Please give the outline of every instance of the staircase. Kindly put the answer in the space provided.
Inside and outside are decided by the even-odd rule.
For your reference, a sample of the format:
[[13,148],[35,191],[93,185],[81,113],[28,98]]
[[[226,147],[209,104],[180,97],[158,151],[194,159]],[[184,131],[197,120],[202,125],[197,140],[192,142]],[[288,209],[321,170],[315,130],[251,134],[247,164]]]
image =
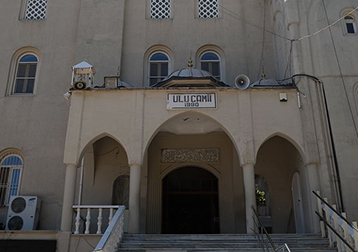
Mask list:
[[[182,235],[136,234],[126,234],[119,248],[119,251],[141,252],[145,251],[158,252],[183,251],[187,252],[198,251],[205,252],[228,251],[232,252],[237,251],[241,251],[256,252],[263,251],[261,246],[254,235],[239,234],[203,235],[186,234]],[[291,251],[300,252],[310,251],[315,252],[336,252],[337,250],[329,247],[328,240],[326,239],[322,239],[319,235],[311,234],[272,234],[271,237],[274,243],[277,248],[285,243],[287,243]]]

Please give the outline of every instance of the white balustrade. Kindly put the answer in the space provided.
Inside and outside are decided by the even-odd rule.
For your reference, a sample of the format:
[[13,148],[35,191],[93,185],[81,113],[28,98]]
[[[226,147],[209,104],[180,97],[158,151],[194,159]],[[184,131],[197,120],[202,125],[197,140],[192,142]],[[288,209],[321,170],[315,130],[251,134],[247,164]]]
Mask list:
[[355,220],[353,223],[354,230],[353,228],[354,234],[355,248],[357,251],[358,247],[358,230],[357,223]]
[[124,206],[120,206],[102,237],[95,249],[94,252],[117,252],[118,250],[118,245],[121,241],[123,236],[124,230],[124,212],[125,208]]
[[[319,192],[316,192],[318,208],[318,213],[321,217],[325,219],[327,226],[330,225],[334,230],[334,231],[327,227],[327,232],[329,240],[330,247],[334,247],[335,243],[339,252],[358,252],[358,233],[357,222],[347,223],[346,213],[338,214],[336,205],[329,206],[327,198],[320,198]],[[326,237],[325,228],[321,220],[321,227],[322,237]]]
[[81,218],[81,211],[86,212],[85,223],[85,229],[84,234],[90,234],[91,226],[91,212],[93,215],[93,212],[98,213],[97,220],[97,229],[96,234],[102,234],[103,218],[104,211],[108,211],[108,227],[113,219],[114,213],[120,206],[118,205],[77,205],[73,206],[73,208],[76,212],[75,223],[75,227],[74,234],[80,234]]

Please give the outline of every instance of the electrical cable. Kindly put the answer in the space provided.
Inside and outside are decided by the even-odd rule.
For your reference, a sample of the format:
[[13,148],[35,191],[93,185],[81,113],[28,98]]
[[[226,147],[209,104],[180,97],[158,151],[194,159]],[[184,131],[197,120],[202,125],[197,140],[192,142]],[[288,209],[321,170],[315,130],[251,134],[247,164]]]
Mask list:
[[116,155],[117,154],[119,154],[119,148],[118,147],[114,147],[114,148],[102,154],[94,155],[98,157],[99,156],[103,156],[110,153],[115,150],[117,149]]
[[293,43],[295,41],[291,40],[290,43],[291,41],[290,47],[290,51],[288,57],[287,63],[284,75],[284,78],[286,78],[286,75],[289,68],[290,70],[290,75],[292,75],[292,68],[291,70],[292,64],[292,59]]
[[258,25],[240,16],[234,12],[226,8],[221,5],[220,4],[220,8],[221,8],[223,12],[225,12],[235,18],[239,20],[243,21],[243,22],[260,29],[265,31],[266,32],[284,39],[289,41],[293,40],[291,39],[286,37],[269,30]]
[[293,79],[296,77],[307,77],[312,79],[321,86],[321,88],[323,96],[324,106],[326,114],[328,127],[328,132],[329,132],[332,151],[333,156],[333,160],[335,167],[336,176],[336,180],[338,184],[338,186],[337,190],[339,195],[338,199],[340,207],[342,212],[344,212],[343,194],[342,193],[341,181],[340,177],[338,160],[336,152],[335,143],[333,137],[333,130],[332,130],[330,117],[328,109],[328,105],[325,91],[324,87],[323,82],[316,77],[311,75],[305,74],[296,74],[291,77]]
[[[342,82],[344,91],[348,105],[350,113],[357,138],[358,140],[358,133],[357,126],[355,121],[353,112],[349,99],[348,95],[344,78],[342,71],[341,65],[339,59],[335,43],[331,29],[329,27],[329,31],[336,59],[338,67],[340,73],[340,77]],[[325,4],[324,0],[321,0],[323,4],[323,6],[325,13],[327,24],[329,25],[329,20]],[[358,7],[355,9],[356,11],[358,8]]]
[[263,10],[264,14],[263,19],[263,28],[262,43],[262,47],[260,63],[258,77],[257,79],[260,79],[260,70],[261,72],[261,77],[263,78],[265,77],[264,64],[264,55],[265,45],[266,23],[266,4],[264,0],[263,5]]
[[[300,41],[304,39],[309,38],[313,36],[318,34],[327,29],[329,29],[340,21],[344,19],[346,17],[350,15],[356,11],[358,10],[358,5],[357,7],[348,13],[347,13],[337,20],[331,24],[330,25],[327,18],[327,20],[328,26],[325,27],[313,33],[302,37],[298,39],[295,39],[295,41]],[[326,12],[326,17],[327,15],[326,8],[323,0],[322,0],[325,12]]]

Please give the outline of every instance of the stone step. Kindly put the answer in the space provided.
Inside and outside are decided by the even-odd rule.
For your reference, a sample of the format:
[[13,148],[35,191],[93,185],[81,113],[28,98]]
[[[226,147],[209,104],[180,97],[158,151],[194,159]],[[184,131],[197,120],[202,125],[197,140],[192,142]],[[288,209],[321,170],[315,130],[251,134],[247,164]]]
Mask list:
[[[205,241],[199,243],[122,243],[121,246],[123,248],[251,248],[256,248],[262,246],[256,242],[254,243],[250,242],[250,243],[209,243]],[[301,248],[305,247],[314,248],[328,247],[328,243],[296,243],[292,244],[288,244],[290,248]],[[282,244],[277,243],[278,246]]]
[[[208,234],[185,234],[181,235],[165,234],[126,234],[120,246],[119,251],[129,251],[133,252],[138,251],[145,252],[177,252],[175,251],[189,252],[196,251],[201,252],[246,251],[251,252],[262,251],[262,248],[254,235],[240,234],[220,234],[216,235]],[[285,243],[287,243],[292,251],[299,252],[309,251],[316,252],[337,252],[337,250],[328,247],[329,244],[327,239],[322,239],[318,234],[272,234],[271,237],[277,247]]]
[[[216,249],[214,248],[209,249],[205,248],[186,249],[182,248],[161,248],[163,249],[158,248],[154,248],[150,249],[144,248],[140,249],[136,248],[119,248],[118,251],[125,252],[178,252],[176,251],[185,252],[234,252],[238,251],[242,252],[246,251],[247,252],[262,252],[262,248],[231,248],[233,249],[227,248],[225,249],[219,248]],[[305,252],[309,251],[316,252],[337,252],[337,250],[336,249],[326,248],[292,248],[291,251],[298,252]]]
[[[233,239],[235,238],[227,239],[220,239],[216,237],[208,238],[204,239],[200,238],[193,238],[187,239],[171,237],[160,239],[162,238],[156,237],[158,238],[147,238],[137,239],[127,238],[123,240],[123,243],[133,243],[137,242],[150,243],[174,243],[172,242],[178,243],[182,243],[199,242],[204,241],[207,243],[213,243],[222,242],[229,243],[250,242],[256,242],[257,240],[256,238],[242,239]],[[288,243],[286,242],[293,243],[320,243],[327,244],[329,240],[318,238],[314,239],[314,238],[307,239],[297,238],[289,237],[291,238],[281,238],[277,237],[279,238],[273,238],[272,240],[276,243]]]
[[[256,237],[252,236],[201,236],[203,235],[197,236],[192,235],[188,236],[182,235],[177,236],[171,235],[162,236],[154,235],[143,235],[139,236],[126,236],[126,239],[131,240],[205,240],[209,239],[216,240],[256,240]],[[280,240],[284,239],[299,240],[297,239],[304,240],[315,240],[320,239],[320,236],[272,236],[270,237],[274,240]]]

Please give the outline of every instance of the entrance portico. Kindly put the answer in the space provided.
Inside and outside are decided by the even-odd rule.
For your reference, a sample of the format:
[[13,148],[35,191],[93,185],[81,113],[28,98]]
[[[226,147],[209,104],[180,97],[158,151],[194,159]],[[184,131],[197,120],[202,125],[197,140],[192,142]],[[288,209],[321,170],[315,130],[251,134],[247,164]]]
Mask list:
[[[210,228],[204,232],[221,233],[251,233],[254,229],[251,206],[255,206],[257,201],[255,175],[259,171],[273,171],[277,157],[272,156],[271,164],[264,163],[256,164],[259,150],[268,137],[284,131],[301,149],[300,154],[304,152],[304,137],[299,123],[300,113],[295,102],[280,103],[277,94],[283,90],[274,89],[240,90],[226,87],[205,88],[193,89],[182,90],[149,89],[97,90],[73,90],[69,123],[73,126],[68,128],[64,162],[71,165],[71,179],[66,184],[66,188],[73,188],[67,192],[79,191],[79,178],[76,185],[72,184],[75,166],[79,166],[84,156],[84,176],[91,179],[83,181],[84,188],[82,204],[93,205],[95,201],[107,205],[112,204],[113,184],[119,175],[129,175],[129,233],[199,232],[198,230],[170,229],[167,223],[177,225],[173,221],[180,210],[175,208],[188,204],[193,206],[190,211],[193,215],[201,212],[205,218],[201,221]],[[170,108],[166,106],[169,93],[197,93],[214,95],[216,103],[214,108]],[[181,177],[174,172],[186,170],[183,182],[193,177],[188,186],[194,186],[198,182],[200,187],[183,193],[181,186],[172,191],[162,183],[170,183],[174,177]],[[309,193],[311,189],[304,176],[300,177],[303,202],[310,202]],[[275,193],[270,193],[271,207],[293,209],[293,202],[278,203]],[[72,212],[70,201],[77,204],[66,192],[63,215],[67,215]],[[304,156],[300,159],[293,155],[287,158],[294,167],[304,166]],[[296,98],[296,90],[285,87],[285,91],[290,102]],[[64,216],[62,226],[65,231],[70,231],[71,219]],[[194,169],[201,169],[213,177],[207,178],[203,175],[193,176]],[[312,211],[313,205],[303,205],[305,213]],[[211,180],[210,192],[206,192],[204,184]],[[279,213],[272,212],[278,222],[281,218]],[[280,144],[270,142],[273,150]],[[103,137],[107,139],[92,145]],[[304,221],[306,226],[310,231],[309,222]],[[206,207],[202,210],[198,200]],[[198,196],[208,194],[207,198]],[[290,187],[284,188],[291,193]],[[305,176],[305,170],[299,169]],[[117,146],[108,138],[114,140]],[[293,177],[288,177],[291,183]],[[274,124],[271,118],[275,118]],[[190,194],[195,196],[186,197]]]

